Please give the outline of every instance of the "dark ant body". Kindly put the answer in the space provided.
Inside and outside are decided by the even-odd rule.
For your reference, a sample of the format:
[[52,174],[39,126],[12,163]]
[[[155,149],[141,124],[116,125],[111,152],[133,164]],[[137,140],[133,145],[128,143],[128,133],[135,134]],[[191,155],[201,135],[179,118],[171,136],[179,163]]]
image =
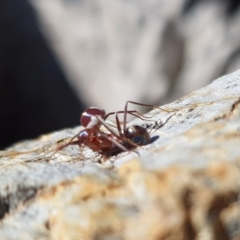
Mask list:
[[[79,147],[86,146],[95,152],[107,157],[112,156],[124,151],[133,150],[137,147],[140,146],[149,144],[151,142],[151,138],[147,128],[143,127],[139,125],[134,125],[127,128],[127,114],[146,120],[148,118],[143,116],[138,112],[134,110],[128,110],[127,108],[129,103],[135,104],[152,108],[156,108],[154,106],[128,101],[125,105],[124,111],[111,112],[106,115],[104,110],[99,108],[93,107],[88,108],[85,112],[83,112],[80,119],[81,125],[85,128],[72,138],[69,143],[59,147],[57,150],[58,151],[70,145],[79,145]],[[108,117],[113,114],[115,115],[117,127],[117,133],[115,129],[105,122]],[[122,128],[118,115],[120,114],[124,114]],[[103,126],[110,132],[106,133],[100,129],[101,126]],[[169,110],[161,109],[167,111]],[[75,140],[73,139],[78,138]]]

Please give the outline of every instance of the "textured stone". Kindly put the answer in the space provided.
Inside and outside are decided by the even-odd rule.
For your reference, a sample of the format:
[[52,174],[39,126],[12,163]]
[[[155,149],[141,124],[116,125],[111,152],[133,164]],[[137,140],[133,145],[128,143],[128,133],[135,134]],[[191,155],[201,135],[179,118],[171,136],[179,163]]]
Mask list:
[[[154,141],[148,145],[137,148],[137,152],[129,151],[110,158],[103,158],[85,147],[81,149],[77,146],[70,146],[60,151],[54,152],[58,147],[67,142],[83,128],[68,129],[42,136],[38,139],[19,143],[0,153],[0,214],[1,220],[0,239],[55,239],[59,240],[88,239],[177,239],[181,240],[192,239],[204,240],[209,239],[240,239],[240,213],[239,209],[240,177],[240,152],[239,148],[240,138],[240,70],[231,74],[218,79],[208,86],[163,107],[167,112],[157,108],[147,114],[153,121],[134,120],[128,124],[138,124],[152,128],[151,136]],[[156,127],[154,121],[166,123],[160,128]]]

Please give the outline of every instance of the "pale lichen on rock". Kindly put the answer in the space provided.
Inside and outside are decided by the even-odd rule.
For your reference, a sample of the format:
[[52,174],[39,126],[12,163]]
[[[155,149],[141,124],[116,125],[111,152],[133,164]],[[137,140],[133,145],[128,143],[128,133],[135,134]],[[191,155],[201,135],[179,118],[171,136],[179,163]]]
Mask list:
[[[75,145],[53,154],[54,149],[66,142],[82,128],[69,129],[43,136],[36,140],[19,143],[0,153],[0,214],[1,220],[0,239],[55,239],[59,240],[88,239],[195,239],[240,239],[240,204],[239,200],[240,188],[240,120],[240,70],[230,75],[225,76],[215,81],[210,85],[163,107],[173,112],[166,112],[156,109],[147,114],[155,120],[168,121],[159,129],[152,131],[152,137],[159,137],[155,141],[148,145],[138,148],[139,156],[134,152],[123,153],[108,159],[102,160],[89,150],[81,150]],[[144,124],[143,120],[137,119],[131,123]],[[104,169],[107,163],[111,165],[111,169]]]

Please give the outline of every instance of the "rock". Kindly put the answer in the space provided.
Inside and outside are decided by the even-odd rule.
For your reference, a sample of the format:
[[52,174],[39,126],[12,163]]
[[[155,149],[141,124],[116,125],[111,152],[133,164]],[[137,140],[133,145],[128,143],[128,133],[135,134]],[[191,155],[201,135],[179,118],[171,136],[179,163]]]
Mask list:
[[90,105],[99,106],[109,111],[120,109],[126,101],[132,99],[139,102],[146,102],[158,104],[172,101],[208,84],[214,79],[220,76],[237,70],[239,66],[239,11],[237,11],[240,2],[232,0],[220,1],[182,0],[175,1],[163,0],[140,1],[106,0],[90,0],[86,1],[80,0],[68,1],[28,0],[36,11],[42,32],[61,63],[68,78],[81,97]]
[[[211,84],[161,108],[169,110],[167,112],[157,108],[147,114],[153,121],[134,120],[129,124],[137,124],[148,127],[151,131],[152,143],[137,149],[138,154],[133,151],[125,152],[110,158],[104,158],[86,148],[82,148],[72,145],[60,151],[55,151],[83,128],[68,129],[42,136],[38,139],[21,142],[0,153],[0,214],[1,220],[0,239],[55,239],[59,240],[88,239],[184,239],[240,239],[240,207],[239,203],[240,185],[239,150],[240,136],[240,70],[231,74],[218,79]],[[162,122],[163,126],[159,128],[154,121]]]
[[[0,148],[6,147],[12,143],[25,138],[32,138],[42,133],[50,132],[68,126],[75,126],[78,122],[79,113],[88,105],[98,106],[110,111],[121,108],[126,101],[131,99],[140,102],[146,102],[157,105],[172,101],[194,90],[206,85],[216,78],[227,73],[234,71],[239,67],[239,15],[239,1],[234,0],[220,1],[184,0],[173,1],[165,0],[138,1],[108,0],[51,0],[28,0],[24,1],[10,0],[2,0],[0,4],[0,31],[1,36],[0,45],[1,52],[0,59],[0,107],[1,111],[0,126],[0,133],[5,136],[0,139]],[[72,89],[68,86],[67,81],[72,85]]]

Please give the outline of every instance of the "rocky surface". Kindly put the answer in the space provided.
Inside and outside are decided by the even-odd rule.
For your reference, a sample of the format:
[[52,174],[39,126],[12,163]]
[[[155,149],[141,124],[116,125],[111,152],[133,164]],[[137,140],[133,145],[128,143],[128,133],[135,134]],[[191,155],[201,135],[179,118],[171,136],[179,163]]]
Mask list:
[[[0,214],[1,220],[0,239],[55,239],[59,240],[88,239],[205,239],[232,239],[236,240],[240,238],[240,204],[239,200],[240,186],[240,147],[240,70],[231,74],[218,79],[208,86],[192,93],[170,104],[163,106],[168,112],[156,108],[146,115],[155,121],[143,121],[139,118],[128,124],[140,124],[151,129],[152,143],[137,149],[138,153],[131,151],[122,153],[110,158],[104,158],[85,147],[70,146],[60,151],[54,152],[58,147],[67,142],[83,127],[68,129],[42,136],[35,140],[22,142],[13,146],[6,151],[0,152]],[[163,123],[163,127],[156,127],[155,120]]]

